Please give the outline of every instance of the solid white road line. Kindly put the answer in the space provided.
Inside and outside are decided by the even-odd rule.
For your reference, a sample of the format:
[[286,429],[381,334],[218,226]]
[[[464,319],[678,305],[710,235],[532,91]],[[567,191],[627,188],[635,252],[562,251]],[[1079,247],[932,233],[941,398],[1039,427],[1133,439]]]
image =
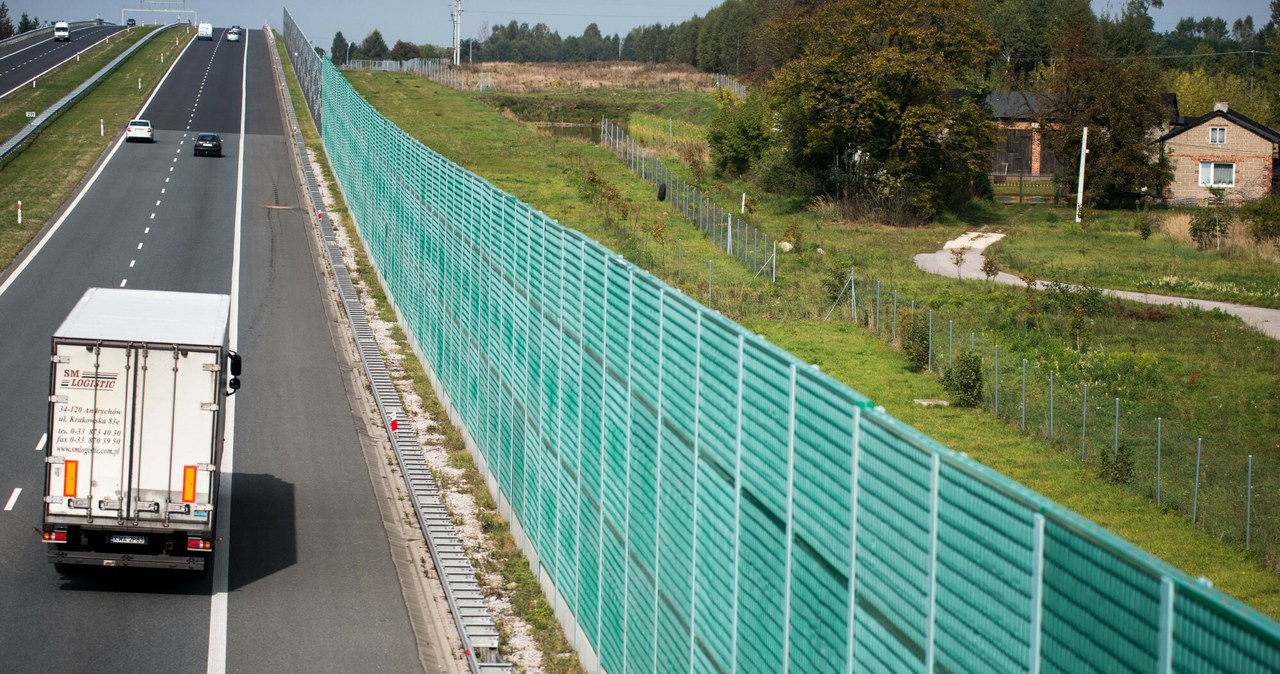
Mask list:
[[44,450],[47,442],[47,433],[41,435],[42,436],[35,448],[35,451],[39,452]]
[[[31,251],[5,280],[0,286],[0,297],[6,291],[34,259],[74,210],[108,165],[125,140],[122,134],[106,158],[99,166],[90,179],[75,197],[70,205],[50,228]],[[146,110],[186,50],[194,40],[192,40],[174,60],[138,114],[135,118],[143,118]]]
[[[227,414],[225,422],[223,455],[220,476],[220,491],[217,518],[222,524],[224,534],[218,544],[220,550],[215,554],[208,640],[207,674],[223,674],[226,669],[227,629],[228,569],[231,535],[229,530],[232,487],[232,475],[234,451],[234,436],[236,397],[227,399]],[[232,350],[238,350],[238,323],[240,259],[243,197],[245,123],[247,95],[247,33],[246,46],[243,52],[241,106],[237,166],[237,178],[231,278],[231,301],[229,323],[229,345]]]
[[17,500],[22,491],[22,488],[15,488],[4,508],[4,511],[11,511]]

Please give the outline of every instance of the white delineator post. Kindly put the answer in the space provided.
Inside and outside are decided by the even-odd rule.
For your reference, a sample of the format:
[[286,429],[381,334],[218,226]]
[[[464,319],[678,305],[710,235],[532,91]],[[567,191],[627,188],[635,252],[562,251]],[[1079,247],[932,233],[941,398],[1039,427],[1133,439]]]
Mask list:
[[1077,201],[1075,219],[1076,224],[1081,222],[1080,211],[1082,205],[1083,193],[1083,185],[1085,169],[1086,156],[1088,152],[1087,145],[1087,140],[1088,130],[1084,126],[1082,136],[1082,146],[1078,180],[1077,195]]
[[17,203],[17,224],[20,225],[22,224],[22,202],[19,200]]

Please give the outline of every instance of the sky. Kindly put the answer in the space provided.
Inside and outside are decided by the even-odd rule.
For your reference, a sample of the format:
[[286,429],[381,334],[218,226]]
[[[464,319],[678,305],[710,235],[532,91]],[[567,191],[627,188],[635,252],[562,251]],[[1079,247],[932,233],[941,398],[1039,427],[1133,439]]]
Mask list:
[[[377,27],[391,46],[398,40],[445,45],[452,43],[451,4],[448,0],[295,0],[283,3],[275,0],[175,0],[147,3],[154,7],[194,9],[200,21],[210,21],[216,26],[238,25],[255,28],[267,23],[278,28],[286,5],[302,29],[314,43],[327,49],[339,29],[348,40],[359,40]],[[630,29],[642,25],[680,23],[696,14],[701,15],[722,3],[718,0],[463,0],[462,38],[477,38],[482,25],[508,24],[512,19],[529,24],[544,23],[563,37],[581,34],[588,24],[595,22],[604,35],[625,35]],[[16,23],[23,11],[44,20],[78,20],[100,17],[120,23],[122,6],[130,9],[129,15],[143,21],[176,15],[138,12],[143,3],[138,0],[123,3],[98,0],[5,0]],[[1209,5],[1201,0],[1165,0],[1164,8],[1151,10],[1157,32],[1171,31],[1181,17],[1219,16],[1230,24],[1246,15],[1253,15],[1255,28],[1261,28],[1269,19],[1269,0],[1219,0]],[[1119,12],[1126,0],[1091,0],[1096,13]]]

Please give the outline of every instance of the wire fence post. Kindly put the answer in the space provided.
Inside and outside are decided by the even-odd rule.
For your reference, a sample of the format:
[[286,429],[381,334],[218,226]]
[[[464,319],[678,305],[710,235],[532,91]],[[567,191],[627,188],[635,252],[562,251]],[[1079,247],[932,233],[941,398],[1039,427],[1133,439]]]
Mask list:
[[875,326],[876,335],[880,335],[881,315],[881,283],[878,279],[876,282],[876,303]]
[[998,362],[998,344],[994,344],[994,355],[993,372],[994,376],[993,389],[993,397],[994,401],[993,408],[993,414],[998,417],[998,393],[999,377]]
[[1087,392],[1088,386],[1084,383],[1082,403],[1082,432],[1081,455],[1081,461],[1085,460],[1086,452],[1086,438],[1087,416]]
[[1161,444],[1162,437],[1161,428],[1162,420],[1159,416],[1157,419],[1157,443],[1156,466],[1156,505],[1161,506]]
[[970,351],[971,353],[975,351],[975,333],[971,331],[971,340]]
[[953,364],[952,352],[953,350],[953,319],[949,319],[948,324],[948,367],[950,368]]
[[1119,400],[1116,396],[1115,401],[1114,434],[1113,439],[1113,466],[1118,457],[1118,436]]
[[896,332],[898,308],[898,290],[895,289],[893,296],[893,315],[891,321],[891,339],[896,341]]
[[851,302],[852,317],[855,324],[857,323],[856,292],[856,286],[855,282],[854,269],[851,267],[850,278]]
[[1052,443],[1054,439],[1054,371],[1050,370],[1049,373],[1049,437]]
[[1025,432],[1026,424],[1026,369],[1027,361],[1024,357],[1022,360],[1022,371],[1021,382],[1022,386],[1021,397],[1021,430]]
[[1251,548],[1251,497],[1252,491],[1251,487],[1252,477],[1252,453],[1248,457],[1247,489],[1246,494],[1246,549]]
[[1195,483],[1193,495],[1193,529],[1196,525],[1198,512],[1198,495],[1200,479],[1201,452],[1202,442],[1202,438],[1198,438],[1197,443],[1197,455],[1196,462]]
[[932,328],[933,324],[932,315],[932,308],[928,312],[928,340],[927,345],[928,349],[927,360],[927,371],[932,371]]

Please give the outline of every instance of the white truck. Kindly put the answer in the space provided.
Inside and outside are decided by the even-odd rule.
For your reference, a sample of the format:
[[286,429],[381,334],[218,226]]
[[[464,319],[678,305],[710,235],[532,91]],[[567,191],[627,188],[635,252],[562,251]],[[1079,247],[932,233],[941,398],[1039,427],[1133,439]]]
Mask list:
[[70,29],[67,21],[59,21],[54,24],[53,37],[54,41],[71,41]]
[[213,40],[213,28],[211,23],[200,23],[197,27],[197,40]]
[[69,565],[120,566],[181,569],[204,573],[214,549],[226,397],[239,389],[240,356],[228,349],[229,295],[161,291],[89,288],[53,335],[45,470],[46,474],[42,537],[48,545],[48,560],[62,571]]

